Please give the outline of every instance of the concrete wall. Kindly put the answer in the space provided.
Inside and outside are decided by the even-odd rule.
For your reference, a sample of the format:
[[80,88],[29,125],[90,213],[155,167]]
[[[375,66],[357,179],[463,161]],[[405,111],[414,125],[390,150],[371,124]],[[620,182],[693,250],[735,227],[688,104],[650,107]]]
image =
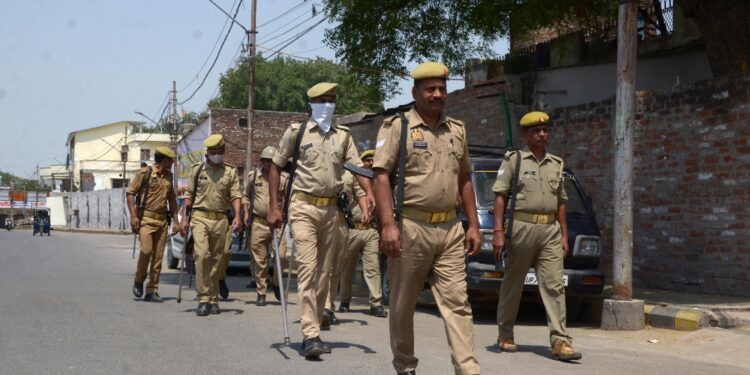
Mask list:
[[[614,96],[616,81],[616,62],[602,64],[582,65],[568,67],[552,68],[536,72],[536,82],[534,86],[533,98],[537,101],[536,107],[546,110],[607,99]],[[689,52],[639,59],[636,71],[636,90],[655,89],[666,89],[683,84],[713,78],[705,49]]]
[[82,192],[70,193],[68,196],[68,209],[67,214],[69,227],[75,229],[84,229],[115,230],[130,231],[130,217],[126,205],[123,201],[123,189],[110,189],[90,192]]

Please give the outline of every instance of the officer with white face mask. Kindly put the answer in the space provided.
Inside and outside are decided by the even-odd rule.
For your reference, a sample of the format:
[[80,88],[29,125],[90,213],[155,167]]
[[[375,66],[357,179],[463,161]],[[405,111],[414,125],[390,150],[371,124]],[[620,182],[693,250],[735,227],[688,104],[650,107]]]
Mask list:
[[[346,226],[342,213],[337,206],[337,196],[344,188],[343,167],[346,162],[363,166],[348,128],[335,124],[333,117],[336,104],[336,83],[323,82],[313,86],[307,92],[312,114],[306,123],[293,123],[286,131],[280,140],[278,152],[273,157],[273,165],[269,172],[269,188],[270,202],[267,222],[273,228],[277,228],[282,222],[279,194],[280,173],[291,157],[297,161],[295,173],[288,178],[293,179],[288,216],[298,261],[298,289],[302,331],[304,339],[302,348],[304,356],[309,359],[319,358],[321,354],[330,352],[330,347],[320,340],[320,329],[330,323],[333,317],[332,312],[324,309],[331,274],[335,266],[335,256],[346,243]],[[370,182],[366,177],[356,176],[366,195],[367,206],[373,207],[374,203]],[[370,217],[363,217],[363,221],[367,221]]]

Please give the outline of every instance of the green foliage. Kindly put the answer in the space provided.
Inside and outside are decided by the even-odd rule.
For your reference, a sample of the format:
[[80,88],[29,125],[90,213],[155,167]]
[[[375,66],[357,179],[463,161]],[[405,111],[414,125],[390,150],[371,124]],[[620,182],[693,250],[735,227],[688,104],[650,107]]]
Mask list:
[[26,179],[19,177],[9,173],[0,171],[0,185],[5,186],[11,186],[12,184],[14,190],[23,191],[51,191],[51,187],[41,186],[38,181],[34,180]]
[[[348,114],[361,111],[377,112],[383,109],[383,98],[376,86],[369,86],[359,81],[356,75],[342,66],[321,58],[311,61],[299,61],[294,59],[279,57],[269,60],[260,55],[256,59],[256,84],[255,109],[276,111],[307,112],[307,89],[320,81],[338,82],[337,114]],[[208,103],[210,108],[247,108],[248,98],[248,67],[246,59],[235,67],[222,74],[220,81],[220,96]]]
[[438,60],[447,64],[456,75],[460,75],[464,68],[465,59],[472,57],[494,57],[490,49],[492,43],[511,34],[517,37],[536,29],[574,23],[584,29],[594,27],[604,19],[617,18],[617,2],[612,0],[381,0],[376,2],[367,0],[325,0],[325,10],[337,27],[326,32],[326,42],[345,64],[363,69],[356,71],[360,79],[367,84],[379,87],[389,98],[396,90],[396,77],[406,75],[406,63],[428,60]]

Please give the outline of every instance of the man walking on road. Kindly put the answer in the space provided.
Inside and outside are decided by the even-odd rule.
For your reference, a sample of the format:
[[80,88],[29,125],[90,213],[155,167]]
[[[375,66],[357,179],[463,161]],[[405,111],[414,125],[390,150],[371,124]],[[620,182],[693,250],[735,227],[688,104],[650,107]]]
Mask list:
[[[272,159],[277,150],[275,146],[268,146],[262,150],[260,158],[261,168],[248,173],[245,192],[243,199],[245,206],[245,225],[251,228],[251,236],[248,240],[248,245],[251,249],[252,259],[251,267],[256,285],[257,296],[256,306],[266,306],[267,279],[268,275],[269,247],[273,238],[273,233],[268,224],[267,217],[269,211],[268,207],[270,201],[268,179],[269,171],[272,166]],[[279,193],[283,196],[287,181],[287,175],[284,171],[280,176]],[[274,293],[279,300],[278,281],[274,285]],[[275,272],[274,277],[278,277],[281,273]]]
[[513,330],[518,311],[525,278],[530,267],[534,267],[539,283],[539,289],[547,314],[553,358],[566,361],[581,359],[582,355],[574,350],[571,345],[572,339],[566,331],[566,314],[563,260],[569,249],[567,232],[566,211],[567,196],[564,187],[562,159],[546,152],[550,124],[549,116],[542,112],[530,112],[520,119],[521,134],[528,145],[527,149],[507,154],[499,170],[497,179],[492,189],[496,193],[495,206],[495,224],[493,246],[496,255],[499,260],[505,247],[504,213],[511,189],[516,192],[515,210],[512,214],[514,221],[503,281],[501,285],[497,311],[497,320],[499,327],[498,345],[502,351],[513,352],[517,350]]
[[[163,301],[158,292],[158,287],[164,250],[166,243],[168,228],[168,216],[173,224],[173,233],[177,232],[178,227],[176,198],[173,187],[173,175],[170,170],[175,157],[174,151],[164,146],[158,146],[155,151],[155,162],[153,167],[142,167],[126,190],[128,207],[131,218],[132,231],[139,234],[140,242],[140,250],[132,293],[138,298],[143,296],[143,285],[148,273],[149,280],[144,301],[155,302],[159,303]],[[136,208],[135,195],[140,196],[140,206]]]
[[[277,228],[282,220],[279,195],[280,173],[290,158],[297,160],[295,173],[288,177],[294,179],[288,216],[296,251],[295,258],[298,262],[298,290],[303,336],[303,352],[306,359],[314,359],[331,350],[320,338],[320,324],[329,287],[329,277],[334,260],[333,256],[338,253],[337,247],[343,245],[344,223],[342,213],[337,206],[337,196],[343,188],[343,167],[345,162],[350,162],[358,166],[362,165],[349,129],[334,123],[333,115],[336,104],[336,83],[323,82],[313,86],[307,92],[312,113],[307,123],[294,123],[286,131],[282,137],[269,174],[269,187],[270,203],[268,221],[271,228]],[[365,177],[357,176],[358,182],[367,194],[368,206],[373,205],[370,181]]]
[[[182,218],[181,229],[182,235],[187,236],[188,230],[192,231],[194,242],[194,254],[196,273],[196,290],[199,303],[196,313],[199,317],[210,314],[219,314],[221,311],[218,305],[218,284],[221,258],[226,250],[227,233],[230,230],[226,212],[231,204],[234,215],[230,228],[236,233],[242,230],[242,224],[240,219],[241,197],[236,169],[223,162],[225,150],[223,137],[219,134],[212,134],[203,141],[207,151],[206,163],[193,165],[184,205],[185,209]],[[191,216],[190,228],[188,228],[188,212]]]
[[[479,227],[473,187],[470,177],[471,167],[465,128],[462,122],[446,116],[443,112],[447,97],[446,82],[449,72],[445,65],[433,62],[419,64],[412,72],[414,83],[412,94],[416,103],[407,113],[387,118],[379,131],[374,164],[378,218],[381,225],[381,249],[389,257],[388,274],[391,287],[389,329],[394,368],[398,374],[414,374],[419,360],[414,355],[414,327],[413,322],[417,299],[425,281],[429,282],[445,325],[455,373],[462,375],[477,374],[481,371],[474,352],[474,332],[471,307],[468,300],[465,267],[465,255],[476,255],[480,247]],[[394,219],[393,195],[390,176],[399,173],[397,210],[401,212],[400,223]],[[456,200],[460,196],[469,225],[465,233],[461,221],[457,219]],[[400,154],[405,156],[405,160],[400,160]]]
[[[340,284],[339,288],[340,302],[339,312],[349,312],[352,293],[352,281],[356,266],[358,257],[361,253],[364,278],[369,291],[370,314],[377,317],[387,317],[387,313],[382,304],[381,271],[380,264],[379,235],[371,221],[366,223],[363,219],[362,210],[356,197],[364,194],[356,194],[352,192],[359,190],[354,177],[350,172],[345,175],[345,184],[348,195],[353,198],[350,207],[355,227],[348,230],[348,240],[340,261]],[[374,150],[370,149],[363,152],[360,156],[366,169],[372,169]]]

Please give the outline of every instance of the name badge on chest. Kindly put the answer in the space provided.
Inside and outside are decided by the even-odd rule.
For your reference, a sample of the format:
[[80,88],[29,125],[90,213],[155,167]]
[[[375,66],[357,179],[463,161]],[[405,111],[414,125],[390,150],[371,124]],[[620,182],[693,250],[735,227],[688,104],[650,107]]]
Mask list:
[[413,142],[413,148],[418,148],[425,149],[428,147],[428,143],[424,141],[417,141]]

